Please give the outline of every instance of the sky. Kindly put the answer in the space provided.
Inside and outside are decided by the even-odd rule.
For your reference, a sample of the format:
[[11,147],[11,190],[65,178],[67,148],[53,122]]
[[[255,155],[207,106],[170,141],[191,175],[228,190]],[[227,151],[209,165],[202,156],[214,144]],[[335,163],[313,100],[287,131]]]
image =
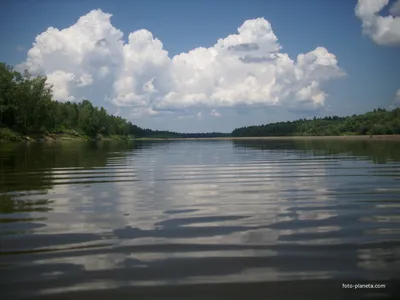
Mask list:
[[389,109],[400,105],[400,0],[249,0],[245,1],[225,0],[117,0],[111,1],[93,0],[2,0],[0,4],[0,60],[22,71],[26,69],[35,76],[46,75],[48,83],[53,86],[54,99],[58,101],[80,101],[86,98],[99,107],[103,106],[112,114],[119,115],[144,128],[185,132],[230,132],[237,127],[333,115],[341,116],[362,113],[378,108]]

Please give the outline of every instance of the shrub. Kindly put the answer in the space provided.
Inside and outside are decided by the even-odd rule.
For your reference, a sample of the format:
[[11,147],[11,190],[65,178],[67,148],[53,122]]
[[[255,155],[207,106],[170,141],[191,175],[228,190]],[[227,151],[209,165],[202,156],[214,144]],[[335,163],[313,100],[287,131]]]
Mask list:
[[8,128],[0,128],[0,141],[13,142],[17,141],[21,141],[22,139],[22,137],[17,133]]

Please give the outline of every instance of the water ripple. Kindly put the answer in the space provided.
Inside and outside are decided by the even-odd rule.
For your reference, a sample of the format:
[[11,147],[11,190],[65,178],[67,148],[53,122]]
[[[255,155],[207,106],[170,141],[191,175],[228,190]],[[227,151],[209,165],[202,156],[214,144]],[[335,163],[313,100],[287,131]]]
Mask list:
[[[168,294],[168,286],[178,286],[190,294],[196,286],[218,287],[229,294],[224,285],[233,284],[240,286],[243,291],[250,287],[256,288],[247,295],[256,295],[258,281],[273,290],[276,282],[307,293],[292,282],[301,279],[306,282],[320,282],[328,287],[336,280],[388,282],[399,279],[400,259],[400,159],[393,155],[398,144],[386,145],[388,152],[370,153],[362,146],[336,143],[335,154],[323,143],[265,142],[197,141],[169,142],[159,141],[144,143],[73,143],[55,147],[50,145],[32,149],[20,147],[14,151],[1,153],[0,159],[3,167],[0,174],[0,271],[8,276],[1,276],[0,287],[7,299],[55,296],[70,298],[85,297],[90,293],[113,291],[117,293],[125,288],[134,287],[156,297],[155,290],[145,290],[148,285]],[[340,288],[332,289],[338,299],[345,299],[349,294],[337,294]]]

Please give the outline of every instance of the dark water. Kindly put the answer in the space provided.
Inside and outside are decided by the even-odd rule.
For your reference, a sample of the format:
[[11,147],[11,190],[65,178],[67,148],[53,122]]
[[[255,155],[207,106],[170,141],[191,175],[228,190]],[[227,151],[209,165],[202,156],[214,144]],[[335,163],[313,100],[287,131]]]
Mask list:
[[[0,293],[1,299],[266,299],[372,299],[396,296],[396,280],[400,280],[400,143],[392,141],[320,141],[316,140],[226,141],[74,142],[56,144],[0,145]],[[342,284],[386,284],[386,289],[342,289]]]

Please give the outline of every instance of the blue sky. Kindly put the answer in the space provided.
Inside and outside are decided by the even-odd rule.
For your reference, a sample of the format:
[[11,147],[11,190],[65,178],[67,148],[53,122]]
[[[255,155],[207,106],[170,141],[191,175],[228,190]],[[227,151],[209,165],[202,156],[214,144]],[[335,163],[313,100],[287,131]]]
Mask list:
[[[359,114],[380,107],[388,108],[393,102],[400,87],[400,43],[396,34],[380,36],[378,22],[363,33],[362,24],[379,15],[392,15],[398,27],[398,12],[389,11],[396,1],[391,1],[386,7],[384,1],[380,13],[363,3],[363,13],[357,16],[355,12],[357,1],[343,0],[229,1],[185,0],[167,1],[91,1],[7,0],[0,3],[0,61],[28,68],[33,73],[46,73],[57,90],[56,95],[60,101],[88,98],[96,105],[105,107],[112,113],[117,113],[142,127],[188,132],[221,131],[228,132],[237,127],[313,116]],[[91,33],[89,28],[83,36],[73,36],[83,28],[67,33],[44,34],[38,46],[33,46],[36,37],[53,27],[61,30],[73,26],[82,17],[97,9],[102,10],[88,16],[103,28],[99,33]],[[248,53],[262,58],[272,56],[263,63],[235,64],[247,53],[226,50],[226,46],[233,48],[239,44],[257,45],[257,51]],[[281,73],[276,73],[282,62],[276,58],[278,52],[287,55],[295,64]],[[133,46],[119,51],[118,32],[123,32],[123,44]],[[308,54],[309,59],[302,66],[296,61],[298,54]],[[238,28],[248,20],[239,37],[228,39],[229,35],[238,34]],[[104,49],[96,50],[91,46],[102,41],[104,36]],[[77,63],[77,55],[82,55],[82,61],[91,63],[83,66]],[[293,79],[296,71],[309,79]],[[136,34],[129,42],[128,35],[141,29],[147,29]],[[216,45],[219,38],[224,40],[225,48]],[[208,48],[209,52],[193,51],[200,47]],[[101,65],[108,75],[99,76]],[[82,42],[82,47],[76,50],[78,40]],[[326,51],[312,52],[322,46]],[[105,14],[112,14],[109,22]],[[278,44],[283,48],[272,50]],[[329,67],[324,63],[329,58]],[[270,32],[278,39],[271,38]],[[99,69],[93,67],[97,62]]]

